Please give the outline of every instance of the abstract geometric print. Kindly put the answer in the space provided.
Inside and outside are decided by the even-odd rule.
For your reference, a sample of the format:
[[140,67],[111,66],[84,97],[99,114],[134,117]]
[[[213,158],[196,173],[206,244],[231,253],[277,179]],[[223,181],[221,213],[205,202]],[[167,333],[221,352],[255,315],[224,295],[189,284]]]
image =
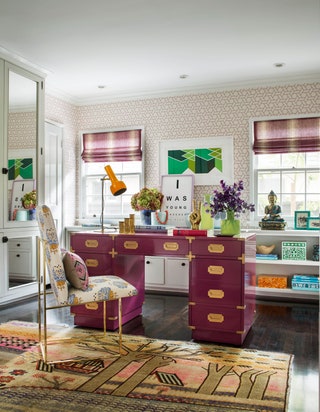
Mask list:
[[215,168],[222,172],[223,161],[222,160],[222,148],[193,148],[195,149],[171,150],[168,151],[168,174],[182,174],[186,171],[189,170],[197,174],[204,173],[208,173]]
[[9,159],[8,162],[8,168],[9,170],[8,175],[8,179],[10,180],[14,180],[19,176],[23,179],[32,179],[33,177],[33,159],[31,158],[25,158],[23,159]]

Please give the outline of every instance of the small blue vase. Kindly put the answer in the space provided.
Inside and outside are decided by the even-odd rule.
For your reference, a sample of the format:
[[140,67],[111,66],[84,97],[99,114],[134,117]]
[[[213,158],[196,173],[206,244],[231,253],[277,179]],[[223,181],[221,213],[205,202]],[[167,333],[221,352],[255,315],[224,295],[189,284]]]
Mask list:
[[141,210],[140,213],[141,224],[144,225],[151,225],[151,210]]

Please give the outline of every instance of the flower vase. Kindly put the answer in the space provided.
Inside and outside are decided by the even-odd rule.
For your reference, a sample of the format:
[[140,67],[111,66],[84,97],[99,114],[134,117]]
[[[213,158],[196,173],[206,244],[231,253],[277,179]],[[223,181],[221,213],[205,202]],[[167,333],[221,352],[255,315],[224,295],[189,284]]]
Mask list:
[[141,224],[144,225],[151,225],[151,215],[152,211],[150,210],[141,210],[140,213]]
[[226,236],[232,236],[240,234],[240,220],[234,218],[234,211],[227,211],[227,218],[221,221],[221,235]]

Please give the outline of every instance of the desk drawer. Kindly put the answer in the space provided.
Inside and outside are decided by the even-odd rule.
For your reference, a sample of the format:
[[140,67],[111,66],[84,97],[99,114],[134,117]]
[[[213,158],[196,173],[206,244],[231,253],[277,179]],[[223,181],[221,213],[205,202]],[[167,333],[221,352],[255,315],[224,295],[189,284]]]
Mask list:
[[76,233],[72,233],[70,239],[70,244],[71,248],[75,253],[79,253],[80,251],[84,251],[94,253],[105,253],[113,248],[112,247],[113,241],[111,236],[87,233],[83,234]]
[[243,263],[239,260],[234,260],[212,259],[200,258],[192,261],[192,277],[195,278],[195,282],[201,283],[203,280],[208,281],[221,282],[225,284],[227,283],[231,284],[236,282],[239,287],[241,280],[241,275],[243,271]]
[[228,239],[220,237],[215,237],[211,238],[196,238],[192,243],[192,254],[197,257],[203,255],[207,256],[211,256],[223,258],[232,258],[237,257],[242,255],[244,243],[242,239],[236,240],[232,238]]
[[112,259],[111,255],[105,254],[98,254],[92,253],[80,252],[79,255],[84,261],[87,267],[89,275],[91,276],[100,275],[111,275],[113,274],[112,265]]
[[190,304],[189,309],[189,324],[191,328],[197,330],[197,329],[211,331],[209,330],[222,331],[227,331],[239,333],[243,332],[244,326],[244,308],[239,309],[221,306],[217,306],[201,304],[196,304],[194,305]]
[[194,278],[191,281],[189,289],[189,300],[194,302],[211,305],[236,306],[242,306],[244,302],[244,297],[243,292],[241,286],[241,282],[237,281],[232,283],[221,281],[223,280],[215,281],[201,280],[201,282],[197,282]]
[[133,254],[139,255],[172,256],[178,255],[184,257],[188,254],[188,241],[184,239],[169,237],[158,237],[156,238],[151,235],[139,236],[133,236],[119,236],[115,238],[115,249],[118,254],[122,254],[126,255]]

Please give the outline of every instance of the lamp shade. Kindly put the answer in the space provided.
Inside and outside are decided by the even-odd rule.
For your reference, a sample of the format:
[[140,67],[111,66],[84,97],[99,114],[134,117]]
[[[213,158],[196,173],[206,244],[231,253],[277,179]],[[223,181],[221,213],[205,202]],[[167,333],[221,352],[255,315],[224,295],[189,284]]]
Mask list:
[[111,192],[113,196],[117,196],[122,194],[123,193],[127,190],[127,188],[124,182],[117,179],[110,165],[106,165],[108,166],[105,166],[105,170],[111,182],[110,189]]

